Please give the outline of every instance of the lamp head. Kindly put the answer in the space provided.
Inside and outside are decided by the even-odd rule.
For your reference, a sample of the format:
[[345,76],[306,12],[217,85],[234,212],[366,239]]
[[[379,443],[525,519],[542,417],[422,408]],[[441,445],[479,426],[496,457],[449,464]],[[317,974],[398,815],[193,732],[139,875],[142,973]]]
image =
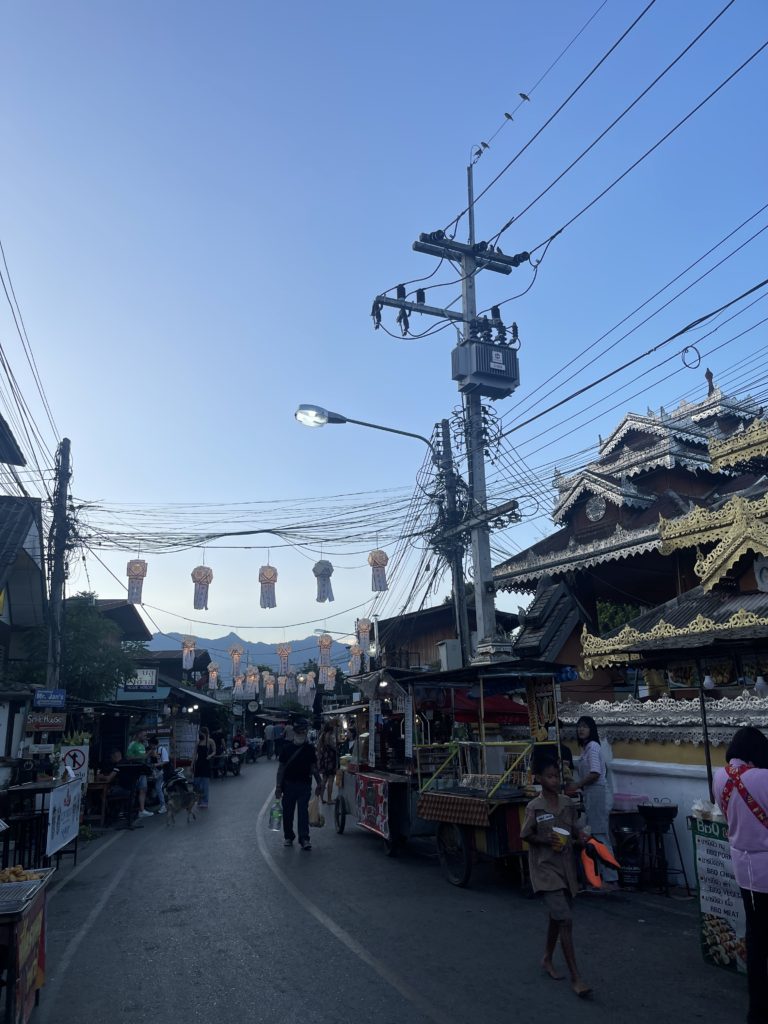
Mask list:
[[307,426],[314,427],[320,427],[329,423],[334,424],[339,424],[347,422],[346,418],[339,414],[331,412],[324,408],[317,405],[309,404],[300,404],[294,415],[297,421]]

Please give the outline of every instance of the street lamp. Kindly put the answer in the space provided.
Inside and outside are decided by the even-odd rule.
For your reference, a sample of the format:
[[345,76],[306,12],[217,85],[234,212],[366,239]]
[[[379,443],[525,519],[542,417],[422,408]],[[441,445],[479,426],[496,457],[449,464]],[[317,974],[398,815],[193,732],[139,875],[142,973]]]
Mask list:
[[300,404],[295,413],[295,419],[303,425],[311,427],[321,427],[328,424],[344,424],[349,423],[373,429],[418,439],[428,446],[433,456],[433,461],[437,464],[437,453],[431,441],[423,435],[382,425],[350,418],[316,405],[310,404]]
[[[434,466],[441,466],[444,474],[448,515],[449,521],[456,521],[456,477],[450,450],[450,437],[448,420],[444,419],[441,424],[443,440],[443,451],[439,454],[432,442],[423,435],[379,424],[353,419],[313,404],[300,404],[294,414],[297,421],[308,427],[320,427],[330,424],[351,424],[420,440],[429,448]],[[456,626],[462,657],[462,664],[468,664],[471,655],[468,618],[463,568],[463,555],[457,535],[452,545],[452,551],[449,558],[451,570],[456,618]],[[379,665],[378,616],[374,616],[377,665]]]

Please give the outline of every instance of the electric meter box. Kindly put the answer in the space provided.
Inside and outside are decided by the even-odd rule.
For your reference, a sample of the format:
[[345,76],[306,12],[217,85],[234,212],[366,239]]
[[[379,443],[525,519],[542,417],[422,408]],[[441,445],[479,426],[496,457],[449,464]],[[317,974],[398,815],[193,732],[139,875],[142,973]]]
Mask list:
[[489,398],[496,399],[507,397],[518,387],[520,382],[517,350],[505,345],[497,345],[474,341],[470,341],[456,346],[452,353],[452,378],[458,382],[459,391],[466,394],[478,393]]

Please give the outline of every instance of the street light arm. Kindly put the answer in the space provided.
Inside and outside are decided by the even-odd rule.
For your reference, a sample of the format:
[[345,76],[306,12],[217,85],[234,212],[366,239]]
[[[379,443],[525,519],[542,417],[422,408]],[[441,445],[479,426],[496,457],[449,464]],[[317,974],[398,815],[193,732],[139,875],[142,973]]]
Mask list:
[[343,417],[343,422],[350,423],[399,435],[414,438],[419,440],[426,444],[435,459],[437,459],[437,453],[431,441],[423,435],[382,425],[350,418],[348,417]]

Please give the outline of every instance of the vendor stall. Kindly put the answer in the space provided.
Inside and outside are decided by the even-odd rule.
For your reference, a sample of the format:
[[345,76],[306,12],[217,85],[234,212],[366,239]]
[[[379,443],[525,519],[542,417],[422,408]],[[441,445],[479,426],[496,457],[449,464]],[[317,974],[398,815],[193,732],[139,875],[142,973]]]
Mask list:
[[45,981],[46,919],[46,888],[53,874],[53,868],[40,870],[9,873],[7,881],[2,879],[5,872],[0,872],[0,967],[4,976],[4,1002],[2,1019],[5,1024],[27,1024],[39,1000],[40,990]]
[[[561,667],[535,662],[509,662],[438,673],[422,673],[399,679],[374,679],[366,702],[329,713],[354,737],[351,752],[341,757],[335,813],[336,831],[343,833],[348,819],[382,838],[391,856],[402,842],[414,836],[437,835],[440,857],[450,881],[466,886],[476,857],[503,858],[524,851],[520,831],[525,803],[533,796],[532,760],[535,743],[547,741],[547,724],[557,729],[555,672]],[[504,737],[503,733],[525,722],[528,738],[521,740]]]

